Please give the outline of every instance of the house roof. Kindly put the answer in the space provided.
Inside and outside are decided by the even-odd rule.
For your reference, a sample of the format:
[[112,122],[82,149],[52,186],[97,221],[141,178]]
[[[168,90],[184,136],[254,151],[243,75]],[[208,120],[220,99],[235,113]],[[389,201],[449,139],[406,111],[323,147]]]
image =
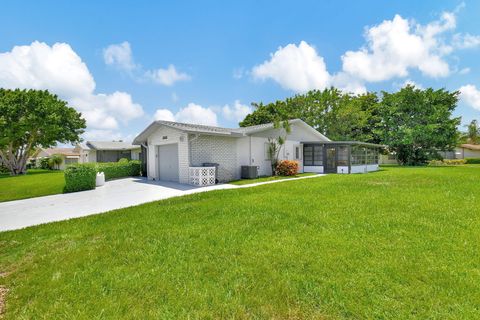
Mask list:
[[79,153],[75,152],[73,148],[46,148],[41,150],[50,156],[56,154],[58,154],[66,156],[79,156]]
[[[274,128],[274,124],[270,123],[246,127],[236,128],[225,128],[213,126],[201,125],[159,120],[153,122],[141,133],[134,139],[133,144],[140,144],[146,141],[149,135],[151,134],[161,125],[191,133],[237,137],[247,136],[254,133]],[[300,119],[289,120],[290,124],[296,123],[305,126],[309,130],[310,130],[322,139],[330,140],[311,127]]]
[[479,150],[480,152],[480,145],[472,144],[461,144],[460,147],[471,150]]
[[387,147],[384,145],[371,143],[356,141],[320,141],[322,142],[314,141],[302,141],[303,144],[316,144],[335,145],[359,145],[367,147],[383,148]]
[[87,141],[85,145],[91,149],[100,150],[127,150],[138,149],[139,147],[128,142],[120,141]]

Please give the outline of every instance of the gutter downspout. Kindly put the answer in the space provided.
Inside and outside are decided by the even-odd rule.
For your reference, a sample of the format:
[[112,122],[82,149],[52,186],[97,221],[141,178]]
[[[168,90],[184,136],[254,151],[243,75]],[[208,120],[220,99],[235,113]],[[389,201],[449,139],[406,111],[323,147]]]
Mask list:
[[249,164],[251,167],[252,163],[252,145],[251,136],[249,136]]

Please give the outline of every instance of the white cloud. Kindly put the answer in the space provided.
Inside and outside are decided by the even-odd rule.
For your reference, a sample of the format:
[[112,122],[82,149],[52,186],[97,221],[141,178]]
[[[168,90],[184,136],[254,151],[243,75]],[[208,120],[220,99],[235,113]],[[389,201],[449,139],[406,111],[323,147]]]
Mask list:
[[262,80],[271,79],[280,84],[283,88],[292,90],[298,92],[304,92],[313,89],[323,89],[329,85],[330,77],[323,58],[317,54],[316,50],[305,41],[301,41],[299,45],[289,44],[284,47],[279,47],[277,51],[271,55],[270,60],[256,66],[252,70],[253,78]]
[[241,121],[249,114],[253,111],[252,107],[251,107],[247,105],[241,104],[239,100],[236,100],[233,105],[233,106],[228,105],[228,104],[223,107],[222,109],[222,113],[223,115],[227,120],[240,122]]
[[121,133],[114,130],[95,129],[91,130],[87,130],[82,137],[86,140],[104,140],[111,141],[115,140],[132,141],[133,139],[136,135],[124,135]]
[[392,20],[387,20],[367,30],[365,35],[367,42],[367,46],[357,51],[347,51],[342,57],[344,71],[357,77],[370,82],[382,81],[397,77],[404,77],[408,75],[410,68],[417,68],[425,75],[432,77],[443,77],[448,75],[450,71],[448,63],[443,60],[443,55],[449,51],[436,37],[442,33],[455,27],[455,17],[449,13],[444,13],[440,21],[435,21],[425,26],[416,25],[398,15]]
[[353,93],[361,93],[366,91],[365,83],[389,80],[395,78],[404,78],[408,76],[411,70],[417,70],[426,76],[435,78],[448,76],[452,71],[448,62],[447,58],[454,50],[480,46],[480,37],[468,34],[457,34],[452,36],[451,32],[456,28],[456,15],[463,5],[459,5],[453,12],[445,12],[436,20],[424,25],[403,18],[396,14],[392,20],[386,20],[375,26],[366,29],[365,34],[366,44],[357,50],[347,51],[342,57],[342,70],[336,73],[328,73],[323,57],[318,54],[314,47],[302,40],[299,45],[291,44],[279,48],[276,52],[272,54],[270,59],[252,68],[252,74],[255,79],[265,80],[270,79],[280,84],[283,88],[299,92],[303,92],[313,89],[323,89],[329,86],[334,86]]
[[0,86],[5,88],[46,89],[56,94],[82,113],[87,122],[88,129],[115,130],[119,129],[119,122],[125,123],[144,114],[142,106],[134,102],[129,94],[124,92],[115,92],[111,94],[95,93],[95,81],[86,65],[70,46],[65,43],[57,43],[52,46],[36,41],[30,45],[16,46],[9,52],[0,53]]
[[331,85],[342,90],[342,91],[351,93],[356,94],[361,94],[366,93],[367,89],[362,81],[344,72],[339,72],[331,77]]
[[470,73],[471,69],[467,67],[462,69],[457,73],[464,75]]
[[188,74],[177,71],[174,65],[170,64],[166,70],[161,68],[154,70],[150,70],[145,73],[145,76],[150,79],[159,84],[167,86],[171,86],[175,83],[181,81],[187,81],[191,79],[191,78]]
[[156,120],[175,121],[176,121],[175,116],[169,109],[163,108],[161,109],[157,109],[154,115],[154,119]]
[[87,67],[67,43],[57,43],[50,47],[44,43],[35,41],[30,45],[20,46],[16,46],[9,52],[0,53],[0,85],[6,88],[19,88],[48,89],[55,93],[64,97],[79,96],[86,96],[95,90],[95,82]]
[[232,74],[234,79],[242,79],[247,72],[246,71],[243,67],[239,67],[241,68],[236,68],[233,70],[233,74]]
[[480,46],[480,36],[477,36],[473,35],[466,33],[468,34],[455,34],[453,38],[453,43],[454,47],[461,49],[465,49],[474,48]]
[[154,116],[155,120],[163,120],[172,121],[195,124],[207,125],[216,126],[218,125],[216,113],[210,108],[206,108],[194,103],[189,103],[186,107],[182,108],[175,114],[168,109],[163,108],[157,109]]
[[131,71],[137,67],[133,60],[131,48],[129,42],[126,41],[120,44],[113,44],[104,49],[103,52],[104,61],[107,65],[111,65],[123,70],[127,71]]
[[147,70],[143,69],[142,65],[135,63],[130,43],[126,41],[119,44],[111,44],[103,50],[104,62],[108,65],[114,66],[121,70],[126,71],[136,80],[139,81],[149,80],[162,85],[171,86],[177,82],[190,80],[191,76],[186,73],[177,71],[176,67],[172,63],[165,69],[160,68],[151,70]]
[[475,109],[480,110],[480,90],[475,87],[477,86],[470,84],[469,84],[459,88],[460,94],[461,99],[468,105]]

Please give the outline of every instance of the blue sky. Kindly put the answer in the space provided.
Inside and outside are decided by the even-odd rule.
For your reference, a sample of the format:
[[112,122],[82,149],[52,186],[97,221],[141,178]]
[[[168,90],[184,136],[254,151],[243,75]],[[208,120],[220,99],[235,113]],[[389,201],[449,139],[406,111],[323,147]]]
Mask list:
[[234,127],[249,108],[251,102],[269,102],[311,89],[334,85],[346,90],[394,91],[409,82],[424,87],[462,89],[462,98],[456,113],[462,116],[464,124],[474,118],[480,119],[480,18],[480,1],[291,1],[240,1],[236,3],[224,1],[168,2],[160,3],[116,1],[80,1],[76,3],[56,1],[4,1],[0,13],[0,87],[29,87],[47,89],[57,93],[87,117],[88,127],[85,139],[132,138],[155,118],[211,124]]

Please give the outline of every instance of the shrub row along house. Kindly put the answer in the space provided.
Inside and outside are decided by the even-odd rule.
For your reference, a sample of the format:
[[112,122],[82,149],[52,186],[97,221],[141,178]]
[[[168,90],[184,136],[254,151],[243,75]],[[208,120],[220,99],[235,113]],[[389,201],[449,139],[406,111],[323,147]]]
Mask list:
[[75,163],[108,162],[116,162],[123,158],[130,160],[140,160],[141,147],[122,141],[87,141],[87,142],[75,145],[75,148],[40,148],[32,160],[38,161],[43,158],[48,158],[54,155],[58,155],[62,158],[62,162],[59,166],[59,169],[63,170],[67,165]]
[[142,146],[143,164],[149,179],[180,182],[181,183],[192,183],[197,168],[214,166],[216,178],[220,183],[241,178],[241,166],[256,166],[259,176],[267,176],[272,174],[271,161],[268,150],[268,138],[274,138],[281,135],[286,137],[285,144],[280,148],[279,160],[298,160],[300,172],[333,173],[347,173],[366,172],[378,170],[378,153],[380,145],[351,141],[336,142],[332,141],[304,122],[299,119],[289,120],[291,130],[288,134],[282,129],[276,128],[273,123],[233,129],[165,121],[156,121],[152,123],[134,139],[133,144]]

